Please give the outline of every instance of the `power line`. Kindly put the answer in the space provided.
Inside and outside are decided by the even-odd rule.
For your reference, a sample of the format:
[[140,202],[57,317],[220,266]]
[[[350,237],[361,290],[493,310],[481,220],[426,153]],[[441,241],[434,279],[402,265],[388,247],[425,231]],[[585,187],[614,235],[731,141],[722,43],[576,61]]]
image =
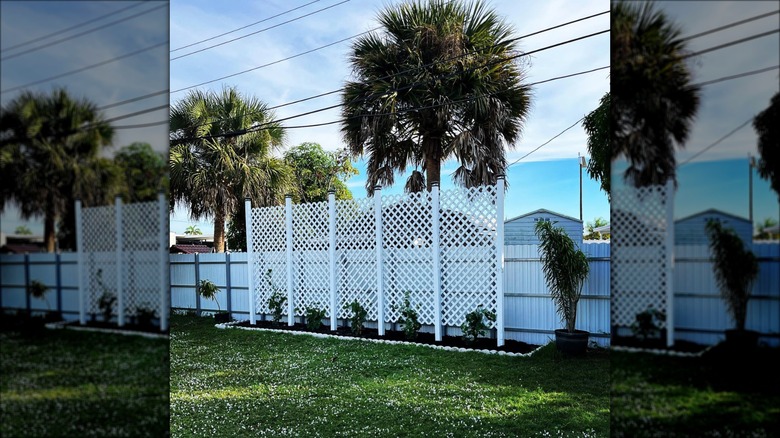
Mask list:
[[97,107],[98,110],[101,110],[126,104],[138,101],[159,95],[168,94],[168,90],[166,89],[144,95],[132,98],[117,102]]
[[343,39],[303,52],[275,61],[239,72],[218,78],[193,85],[175,90],[170,92],[172,94],[190,89],[215,82],[225,79],[243,74],[276,64],[316,51],[344,42],[356,37],[373,31],[380,28],[375,28]]
[[302,8],[311,4],[319,2],[321,0],[315,0],[308,3],[272,16],[232,30],[221,34],[192,43],[179,47],[170,51],[171,53],[189,47],[208,41],[221,37],[255,25],[278,17]]
[[581,122],[585,117],[583,117],[550,139],[532,150],[516,160],[510,164],[506,166],[506,170],[507,169],[540,149],[554,140]]
[[780,68],[780,64],[775,66],[769,67],[733,75],[723,77],[699,83],[693,86],[704,86],[733,79],[735,79],[743,77],[762,73]]
[[[483,65],[472,67],[470,71],[481,68],[504,62],[524,56],[526,56],[556,47],[574,42],[608,32],[609,29],[597,32],[558,43],[528,52],[489,62]],[[274,124],[279,122],[336,108],[345,104],[337,104],[300,114],[277,120],[265,125]],[[205,136],[192,139],[216,138],[217,137],[242,135],[257,130],[258,126],[247,129],[240,130],[229,133],[222,133],[221,135]],[[415,82],[404,87],[399,88],[393,91],[399,91],[411,88],[417,85],[429,82],[429,80],[424,82]],[[463,72],[456,72],[446,75],[442,75],[437,78],[441,79],[462,73]],[[371,96],[354,100],[349,103],[357,103],[363,101],[368,100]],[[609,67],[603,67],[577,74],[582,74],[606,68]],[[198,127],[204,126],[211,123],[206,123],[195,126]],[[176,142],[181,143],[184,139],[177,139]],[[231,118],[221,119],[222,120],[228,120]],[[534,84],[529,84],[525,86],[530,86]],[[567,76],[568,77],[576,75],[576,74]],[[265,126],[261,124],[259,127]]]
[[[311,53],[380,29],[380,26],[335,42],[275,61],[256,67],[233,74],[179,89],[171,91],[171,94],[211,83],[232,77],[282,62],[307,54]],[[609,10],[583,17],[540,30],[508,40],[507,42],[511,42],[532,36],[592,18],[609,13]],[[473,52],[469,52],[441,60],[432,62],[416,67],[375,79],[377,81],[387,79],[395,75],[401,74],[429,67],[443,62],[447,62],[473,54]],[[298,103],[342,91],[342,89],[338,89],[330,92],[324,93],[294,102]],[[293,103],[287,103],[276,107],[286,106]],[[495,45],[488,48],[495,48]]]
[[765,36],[780,32],[780,29],[774,29],[774,30],[761,33],[729,42],[715,46],[682,56],[682,59],[684,59],[717,50],[759,38]]
[[163,4],[141,12],[118,20],[113,21],[95,28],[57,40],[29,49],[1,58],[0,60],[5,60],[17,57],[23,55],[48,47],[88,34],[95,31],[109,27],[121,22],[126,21],[151,12],[168,6],[168,3]]
[[[390,113],[362,114],[331,121],[304,125],[284,126],[284,130],[317,127],[342,123],[350,118],[367,117],[375,117],[417,111],[423,109],[430,109],[460,103],[464,103],[472,101],[512,90],[512,88],[510,88],[446,103],[441,103],[418,107],[408,108],[398,111]],[[243,135],[247,133],[254,132],[266,129],[279,123],[279,122],[335,108],[342,105],[335,105],[330,107],[324,108],[258,125],[247,129],[213,135],[209,135],[191,138],[175,139],[171,141],[171,145],[179,144],[189,141],[200,139],[209,139],[222,137]],[[556,77],[524,85],[524,87],[528,87],[557,80],[589,73],[609,68],[609,66],[605,66],[597,68]]]
[[736,128],[731,131],[713,143],[709,145],[689,158],[683,162],[677,165],[678,168],[688,163],[705,152],[711,149],[747,125],[755,118],[752,116]]
[[64,77],[98,67],[145,52],[158,47],[168,44],[167,40],[142,49],[141,49],[122,55],[94,64],[90,65],[49,77],[18,86],[12,87],[4,90],[0,90],[0,93],[5,93],[13,91]]
[[116,130],[123,129],[130,129],[145,128],[154,126],[165,125],[169,123],[168,119],[163,121],[153,122],[148,123],[131,125],[127,125],[113,126],[112,128]]
[[680,41],[688,41],[699,37],[717,32],[733,27],[763,18],[769,16],[780,13],[780,10],[774,11],[762,14],[745,19],[734,22],[718,27],[695,34],[685,37]]
[[111,15],[115,15],[132,8],[142,5],[144,3],[140,1],[134,4],[114,11],[94,18],[72,26],[61,30],[32,39],[22,43],[0,49],[0,51],[7,51],[49,38],[69,31],[100,20]]
[[343,0],[340,2],[315,11],[314,11],[284,22],[276,24],[260,30],[238,37],[222,42],[175,57],[171,58],[170,61],[172,61],[192,55],[201,52],[223,45],[263,32],[298,20],[315,14],[345,3],[352,0]]

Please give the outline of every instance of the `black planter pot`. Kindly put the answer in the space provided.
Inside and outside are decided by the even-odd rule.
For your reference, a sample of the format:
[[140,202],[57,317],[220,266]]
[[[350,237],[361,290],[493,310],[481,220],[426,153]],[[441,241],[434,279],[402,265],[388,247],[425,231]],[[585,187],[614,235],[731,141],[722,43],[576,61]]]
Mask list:
[[230,322],[231,318],[230,313],[224,312],[219,312],[221,313],[216,313],[214,314],[214,318],[216,323],[223,323]]
[[556,344],[558,351],[570,355],[580,355],[585,354],[588,344],[589,332],[580,330],[576,330],[572,333],[570,333],[564,329],[555,330]]
[[757,347],[759,334],[757,331],[748,330],[728,329],[730,330],[725,330],[726,344],[732,347],[749,349]]

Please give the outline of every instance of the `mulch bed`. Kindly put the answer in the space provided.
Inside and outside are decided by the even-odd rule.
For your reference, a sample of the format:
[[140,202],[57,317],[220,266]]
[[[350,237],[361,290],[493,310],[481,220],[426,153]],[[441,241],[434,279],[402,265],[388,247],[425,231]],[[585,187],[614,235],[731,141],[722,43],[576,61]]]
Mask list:
[[[384,336],[379,336],[377,329],[364,328],[360,336],[353,334],[348,326],[339,326],[336,331],[331,331],[328,326],[324,326],[313,333],[318,333],[369,339],[398,341],[440,346],[478,350],[487,350],[526,354],[535,350],[540,346],[514,340],[505,339],[505,345],[498,348],[496,339],[484,338],[479,338],[473,343],[465,341],[462,337],[450,336],[443,336],[442,342],[436,342],[434,333],[418,333],[417,338],[411,342],[407,340],[403,331],[386,330]],[[275,325],[270,321],[258,321],[253,325],[248,321],[243,321],[232,325],[242,327],[271,329],[285,331],[307,332],[312,333],[305,324],[297,323],[293,326],[289,326],[284,323]]]
[[615,347],[627,347],[644,349],[649,350],[661,350],[682,353],[699,353],[704,351],[709,346],[682,340],[677,340],[671,347],[667,347],[665,338],[661,339],[648,339],[644,340],[633,336],[619,336],[613,335],[611,339],[611,345]]

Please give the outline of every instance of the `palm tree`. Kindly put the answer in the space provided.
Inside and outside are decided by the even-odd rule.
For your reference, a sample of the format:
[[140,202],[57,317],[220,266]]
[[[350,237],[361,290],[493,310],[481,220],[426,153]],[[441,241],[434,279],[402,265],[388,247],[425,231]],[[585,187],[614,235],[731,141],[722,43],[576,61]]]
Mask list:
[[3,127],[2,139],[3,201],[0,205],[1,210],[6,200],[18,204],[23,219],[44,216],[44,238],[47,252],[55,251],[55,223],[66,216],[76,198],[81,198],[85,205],[102,203],[116,192],[117,175],[105,168],[105,160],[98,156],[101,147],[109,145],[113,137],[113,128],[106,122],[93,103],[85,99],[78,100],[71,98],[65,89],[56,89],[50,95],[24,92],[10,102],[0,115],[0,123]]
[[610,94],[608,91],[601,99],[598,107],[584,117],[583,123],[583,127],[588,135],[587,146],[588,152],[591,158],[588,163],[587,170],[591,178],[600,181],[601,188],[610,199],[611,179],[611,162],[610,125]]
[[758,142],[758,148],[761,158],[758,163],[757,169],[760,176],[770,181],[771,186],[780,199],[780,130],[777,126],[777,121],[780,116],[780,91],[771,98],[770,105],[754,118],[753,125],[759,137]]
[[194,225],[189,225],[191,226],[188,226],[184,233],[186,235],[201,235],[202,233],[200,229]]
[[[271,154],[283,144],[285,130],[273,120],[274,116],[267,106],[254,97],[245,98],[234,88],[226,88],[220,93],[213,92],[193,91],[172,107],[170,115],[171,138],[175,145],[170,148],[170,189],[171,209],[177,203],[184,203],[189,209],[192,220],[214,217],[214,247],[217,252],[225,252],[225,222],[236,213],[246,197],[252,199],[254,205],[275,205],[282,202],[289,183],[289,170],[280,159],[274,158]],[[242,131],[261,124],[265,127],[248,133],[225,136],[220,134]]]
[[406,186],[407,190],[416,191],[440,182],[440,164],[450,158],[458,159],[460,166],[453,176],[456,181],[468,187],[493,183],[506,169],[505,145],[512,146],[519,136],[530,105],[530,88],[521,84],[524,72],[511,57],[518,54],[511,27],[480,1],[466,4],[459,1],[417,0],[389,6],[380,13],[378,19],[384,32],[367,34],[354,42],[350,59],[355,79],[346,83],[342,96],[344,121],[340,130],[353,156],[368,155],[366,189],[371,195],[376,184],[393,185],[395,171],[405,172],[408,166],[414,169]]
[[676,182],[674,146],[682,147],[688,137],[699,102],[699,87],[691,84],[691,73],[685,62],[685,43],[680,37],[680,30],[661,12],[655,11],[652,3],[637,4],[617,2],[612,6],[611,53],[611,81],[612,159],[624,154],[629,163],[624,177],[636,187],[663,184],[670,179]]

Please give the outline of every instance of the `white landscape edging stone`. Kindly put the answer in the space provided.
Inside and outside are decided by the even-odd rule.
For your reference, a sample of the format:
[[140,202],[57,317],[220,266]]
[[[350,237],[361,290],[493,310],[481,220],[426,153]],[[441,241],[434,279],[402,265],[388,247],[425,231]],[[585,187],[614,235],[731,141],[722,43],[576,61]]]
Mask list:
[[226,329],[230,328],[254,331],[264,331],[297,335],[306,335],[319,338],[332,338],[345,340],[362,341],[366,341],[376,343],[405,345],[412,345],[448,351],[465,352],[474,352],[486,354],[492,354],[504,356],[523,357],[530,357],[544,346],[540,346],[528,353],[516,353],[503,351],[489,350],[482,350],[426,344],[420,343],[401,341],[378,339],[362,338],[321,333],[306,332],[256,327],[242,327],[236,325],[248,321],[234,321],[232,322],[215,324],[215,328]]
[[713,347],[709,346],[703,350],[696,353],[672,351],[673,350],[655,349],[648,349],[636,347],[612,346],[612,350],[621,352],[636,353],[647,353],[662,356],[685,357],[700,357]]
[[67,329],[71,330],[93,332],[108,333],[126,335],[131,335],[144,337],[152,339],[168,339],[168,334],[143,332],[131,330],[113,329],[106,328],[86,327],[71,325],[66,322],[58,322],[56,323],[48,323],[44,326],[49,329]]

